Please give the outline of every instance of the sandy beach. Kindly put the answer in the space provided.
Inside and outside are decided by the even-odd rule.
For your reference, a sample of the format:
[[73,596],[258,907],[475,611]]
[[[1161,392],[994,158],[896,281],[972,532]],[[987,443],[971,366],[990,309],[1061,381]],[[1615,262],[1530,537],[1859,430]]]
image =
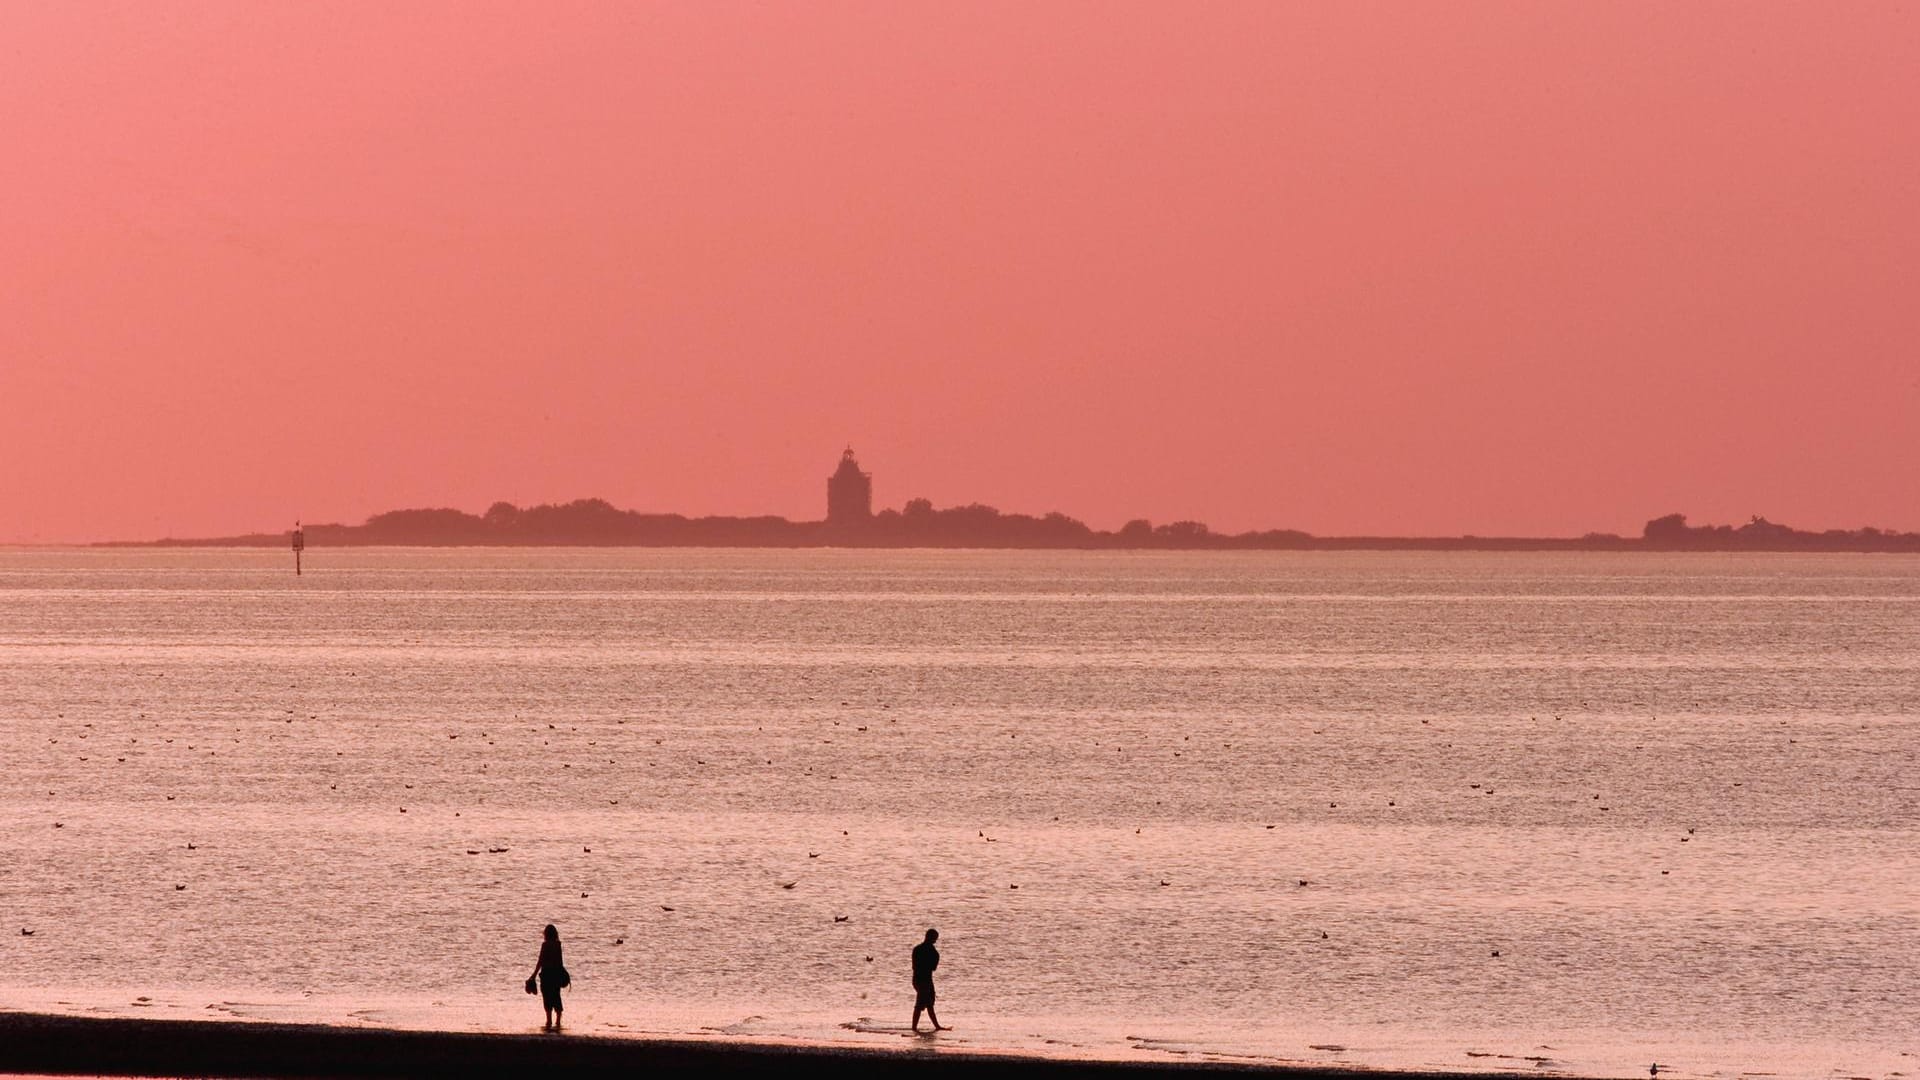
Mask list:
[[1185,1077],[1220,1074],[1277,1076],[1297,1080],[1372,1078],[1391,1080],[1469,1076],[1498,1080],[1538,1074],[1510,1072],[1424,1072],[1253,1065],[1208,1060],[1156,1063],[1056,1059],[925,1048],[901,1051],[802,1044],[415,1031],[318,1025],[80,1017],[0,1012],[0,1073],[255,1077],[463,1075],[527,1075],[530,1070],[564,1070],[571,1075],[630,1075],[637,1070],[722,1070],[733,1076],[784,1075],[810,1068],[830,1068],[841,1078],[904,1075],[1059,1077]]

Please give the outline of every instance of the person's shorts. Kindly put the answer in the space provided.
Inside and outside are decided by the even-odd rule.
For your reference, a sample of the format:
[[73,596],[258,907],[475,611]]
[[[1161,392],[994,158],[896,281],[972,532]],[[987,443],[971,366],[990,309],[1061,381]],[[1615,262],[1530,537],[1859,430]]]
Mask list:
[[550,979],[543,973],[540,980],[540,987],[544,1009],[558,1010],[562,1009],[561,988],[556,984],[557,980]]
[[930,982],[923,984],[915,983],[916,996],[915,1007],[916,1010],[933,1008],[935,1001],[935,992],[932,984]]

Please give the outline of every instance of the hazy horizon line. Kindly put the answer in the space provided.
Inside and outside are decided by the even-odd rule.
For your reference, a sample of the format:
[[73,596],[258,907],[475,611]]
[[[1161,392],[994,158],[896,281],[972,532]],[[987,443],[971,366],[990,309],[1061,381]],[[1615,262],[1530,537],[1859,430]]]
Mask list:
[[[1871,525],[1808,529],[1754,515],[1746,523],[1690,524],[1679,511],[1649,518],[1640,533],[1624,533],[1592,528],[1577,535],[1461,532],[1447,533],[1342,532],[1321,534],[1290,526],[1270,525],[1235,531],[1216,531],[1199,519],[1185,518],[1160,521],[1134,516],[1118,527],[1102,529],[1058,510],[1038,513],[1004,509],[976,501],[935,508],[924,496],[873,512],[872,522],[905,518],[909,508],[922,503],[936,515],[969,510],[994,512],[998,519],[1013,521],[1062,519],[1083,527],[1096,537],[1119,537],[1137,522],[1147,522],[1154,529],[1197,524],[1204,535],[1222,539],[1291,535],[1328,543],[1379,541],[1397,543],[1443,542],[1552,543],[1639,541],[1646,537],[1646,528],[1660,521],[1676,519],[1693,532],[1742,530],[1756,525],[1806,537],[1854,535],[1896,538],[1920,535],[1893,528]],[[494,500],[487,509],[478,513],[447,505],[402,507],[375,512],[356,524],[338,521],[297,523],[310,530],[362,530],[385,518],[406,514],[451,513],[483,521],[504,506],[515,513],[599,505],[621,515],[644,519],[679,520],[690,523],[755,522],[798,528],[830,526],[828,518],[792,518],[772,513],[690,515],[679,511],[624,508],[600,496],[587,496],[561,502],[543,502],[520,506],[507,500]],[[145,538],[112,537],[82,540],[30,540],[0,539],[0,548],[76,548],[128,546],[233,546],[238,541],[290,536],[293,524],[283,529],[196,536],[170,534]],[[546,546],[609,546],[560,541]],[[842,524],[841,530],[860,528]]]

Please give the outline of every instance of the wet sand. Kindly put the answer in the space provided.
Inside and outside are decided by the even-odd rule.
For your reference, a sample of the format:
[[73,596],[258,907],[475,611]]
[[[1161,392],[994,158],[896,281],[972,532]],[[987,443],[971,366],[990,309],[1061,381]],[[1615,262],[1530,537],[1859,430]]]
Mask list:
[[901,1051],[849,1047],[708,1040],[655,1040],[566,1035],[460,1033],[241,1022],[80,1017],[0,1012],[0,1072],[130,1076],[313,1077],[411,1076],[442,1072],[463,1075],[529,1075],[532,1070],[563,1070],[572,1075],[629,1075],[639,1070],[721,1070],[733,1076],[787,1075],[809,1068],[831,1069],[836,1076],[857,1078],[902,1075],[1057,1077],[1189,1077],[1199,1074],[1269,1075],[1300,1080],[1436,1080],[1466,1076],[1507,1080],[1538,1073],[1414,1072],[1197,1061],[1143,1062],[1061,1060],[941,1049],[932,1045]]

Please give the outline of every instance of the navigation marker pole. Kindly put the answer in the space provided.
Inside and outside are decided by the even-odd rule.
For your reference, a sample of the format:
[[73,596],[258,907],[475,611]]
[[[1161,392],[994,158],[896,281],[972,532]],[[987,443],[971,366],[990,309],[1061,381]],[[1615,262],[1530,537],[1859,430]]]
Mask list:
[[301,576],[302,572],[301,563],[301,556],[305,545],[304,530],[297,520],[296,525],[291,534],[291,546],[296,558],[296,576]]

